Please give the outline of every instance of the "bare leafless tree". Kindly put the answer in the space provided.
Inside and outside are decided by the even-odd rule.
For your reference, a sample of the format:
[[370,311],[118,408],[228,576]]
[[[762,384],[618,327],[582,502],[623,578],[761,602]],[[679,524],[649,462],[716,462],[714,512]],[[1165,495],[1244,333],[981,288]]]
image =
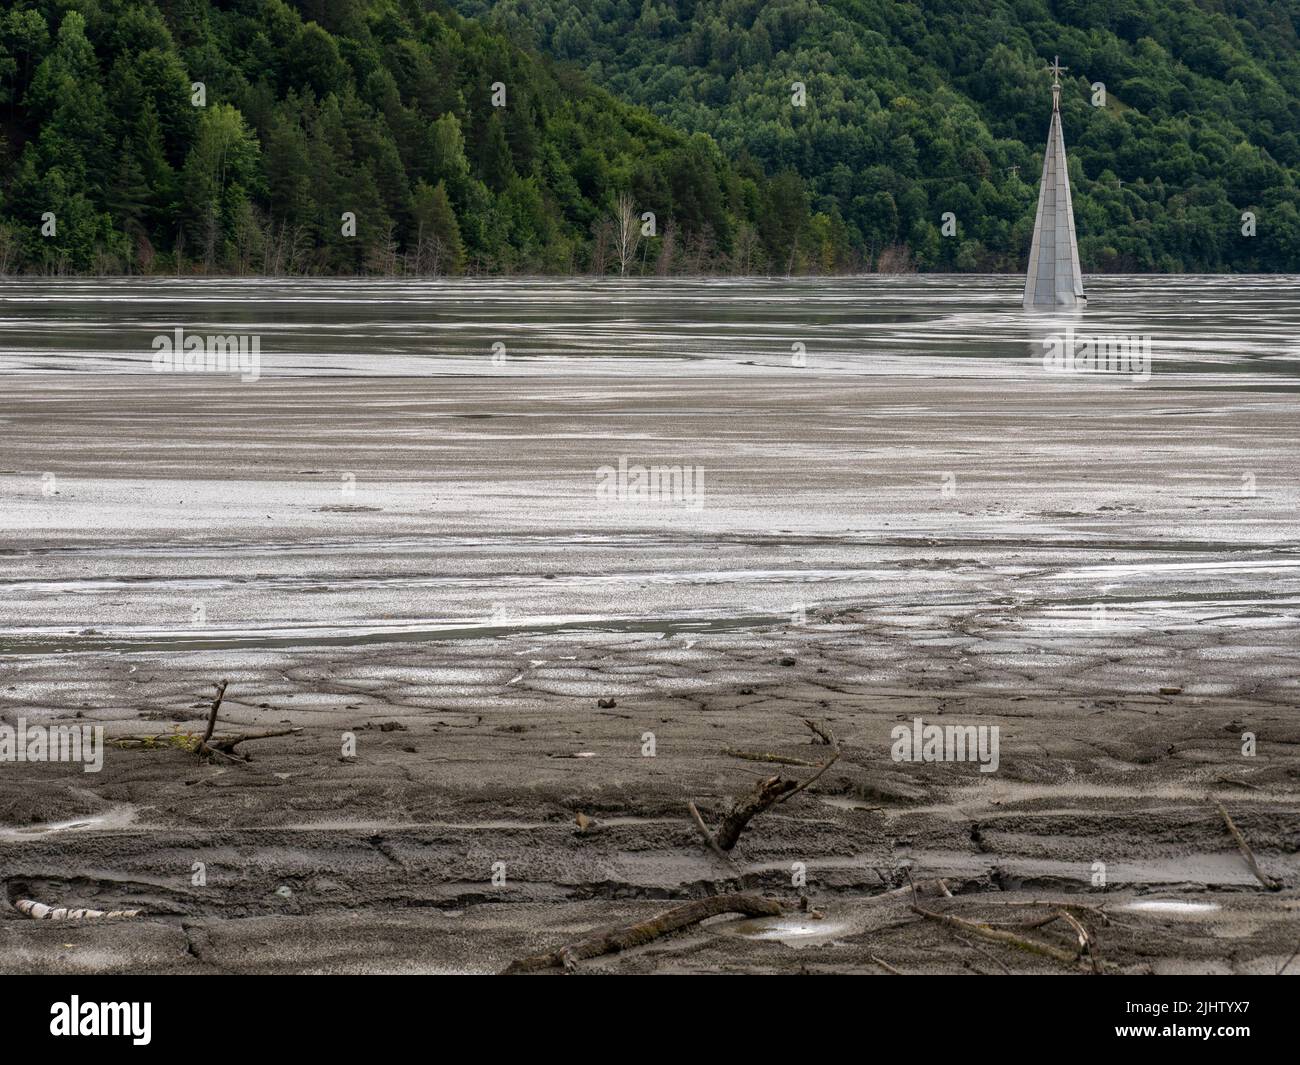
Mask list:
[[673,272],[676,253],[676,230],[670,219],[664,227],[655,269],[658,276],[668,276]]
[[17,258],[18,247],[17,240],[11,227],[0,223],[0,276],[7,276],[10,268]]
[[593,234],[591,258],[591,264],[592,272],[598,276],[603,276],[607,271],[612,233],[612,223],[607,219],[596,221],[593,227]]
[[636,213],[633,199],[627,191],[619,194],[612,208],[615,251],[619,264],[620,275],[625,275],[629,264],[633,261],[641,237],[640,220]]

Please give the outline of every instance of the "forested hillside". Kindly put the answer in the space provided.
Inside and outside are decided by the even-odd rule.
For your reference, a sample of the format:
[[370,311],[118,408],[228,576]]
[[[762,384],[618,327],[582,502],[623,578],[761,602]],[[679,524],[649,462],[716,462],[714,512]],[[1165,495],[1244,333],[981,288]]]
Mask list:
[[[1056,53],[1068,68],[1062,105],[1082,259],[1086,270],[1300,270],[1300,59],[1297,0],[840,0],[458,0],[458,9],[506,29],[514,39],[579,67],[623,99],[645,104],[677,128],[708,133],[747,172],[786,176],[788,197],[807,196],[815,220],[798,237],[803,262],[846,268],[903,242],[921,267],[933,269],[1012,269],[1024,265],[1051,100],[1043,65]],[[945,211],[957,216],[956,235],[940,234]],[[794,82],[806,85],[806,106],[792,106]],[[1256,215],[1256,236],[1241,234],[1246,210]],[[1093,106],[1095,82],[1105,84],[1105,106]]]
[[[456,0],[456,10],[433,0],[15,0],[0,11],[0,272],[468,273],[473,272],[821,272],[882,269],[1019,270],[1027,253],[1051,96],[1043,63],[1056,52],[1069,68],[1062,104],[1085,270],[1300,270],[1300,0],[932,0]],[[642,236],[643,212],[654,212],[653,236]],[[1254,215],[1255,235],[1243,235],[1243,212]]]
[[[574,70],[563,69],[452,13],[401,0],[237,0],[45,0],[7,5],[0,23],[0,272],[458,273],[464,271],[697,271],[729,269],[735,232],[807,226],[807,215],[768,224],[776,207],[760,175],[743,179],[707,137],[677,133],[642,109],[618,102]],[[656,212],[653,238],[641,239],[643,209]]]

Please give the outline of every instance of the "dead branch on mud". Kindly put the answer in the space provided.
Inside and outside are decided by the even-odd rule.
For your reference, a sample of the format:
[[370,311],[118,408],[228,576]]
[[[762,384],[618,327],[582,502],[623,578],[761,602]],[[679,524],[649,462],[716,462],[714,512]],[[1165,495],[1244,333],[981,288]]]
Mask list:
[[[1085,912],[1096,918],[1102,925],[1109,925],[1112,921],[1102,905],[1074,902],[1030,899],[1012,900],[1000,900],[980,898],[981,905],[989,906],[1018,907],[1032,908],[1037,907],[1051,907],[1055,910],[1071,911],[1076,910]],[[985,923],[996,924],[1004,923],[1024,928],[1036,927],[1037,925],[1026,922],[1005,922],[991,921]],[[1042,924],[1050,923],[1058,917],[1053,913],[1042,919]]]
[[913,903],[912,910],[924,918],[934,921],[952,930],[965,932],[988,941],[1014,946],[1022,950],[1044,956],[1073,966],[1077,961],[1077,955],[1046,943],[1020,936],[1006,930],[968,919],[925,909]]
[[1030,927],[1040,927],[1057,919],[1065,919],[1074,929],[1080,941],[1079,954],[1074,954],[1049,944],[1016,934],[1004,928],[995,927],[986,923],[926,909],[920,906],[914,898],[911,907],[912,911],[929,920],[934,921],[955,932],[961,931],[985,940],[1011,946],[1074,966],[1086,949],[1095,972],[1100,972],[1100,964],[1094,950],[1092,937],[1077,919],[1062,910],[1058,910],[1047,918],[1040,921],[1030,922]]
[[53,907],[28,899],[19,899],[14,905],[17,910],[30,918],[38,920],[65,920],[134,918],[140,914],[140,910],[126,910],[104,911],[84,908]]
[[727,756],[749,761],[778,764],[802,767],[818,767],[821,763],[795,757],[756,751],[749,751],[730,748],[724,748],[721,753]]
[[219,711],[229,681],[224,679],[216,685],[216,693],[209,711],[204,734],[200,737],[190,734],[177,733],[158,735],[130,735],[116,738],[112,742],[114,746],[124,750],[152,749],[169,746],[187,751],[205,759],[220,758],[233,762],[248,762],[251,757],[234,750],[241,743],[295,734],[304,730],[300,727],[243,733],[213,738]]
[[697,827],[710,847],[716,852],[731,851],[750,820],[774,805],[786,801],[815,782],[839,757],[840,752],[837,748],[826,761],[820,764],[812,775],[802,782],[783,778],[779,775],[759,781],[753,793],[747,797],[737,801],[723,820],[716,834],[709,832],[693,802],[688,804]]
[[222,679],[217,686],[216,694],[210,709],[205,731],[195,750],[201,756],[206,756],[210,754],[208,743],[214,731],[220,706],[228,684],[228,679]]
[[955,940],[973,951],[1002,970],[1004,975],[1012,975],[1011,970],[1003,962],[990,952],[972,941],[964,938],[958,935],[955,932],[951,934]]
[[1086,956],[1094,973],[1099,975],[1102,971],[1101,960],[1097,953],[1095,942],[1091,933],[1079,920],[1067,911],[1061,909],[1059,917],[1070,925],[1078,940],[1080,957]]
[[870,960],[892,975],[907,975],[874,954],[869,955]]
[[694,900],[669,910],[652,919],[595,933],[587,938],[548,953],[515,960],[503,971],[502,975],[532,972],[559,967],[571,972],[580,961],[634,948],[698,923],[708,918],[726,913],[737,913],[753,917],[780,915],[784,907],[779,901],[752,894],[733,894]]
[[720,848],[713,834],[709,830],[703,820],[693,800],[687,804],[697,829],[706,843],[715,854],[724,861],[731,861],[730,857]]
[[1252,850],[1246,840],[1233,821],[1222,803],[1218,803],[1217,807],[1227,827],[1237,844],[1249,868],[1258,881],[1269,891],[1279,891],[1284,886],[1281,882],[1267,875],[1260,869]]
[[838,749],[839,743],[834,733],[828,725],[820,723],[808,718],[800,718],[814,736],[811,742],[815,744],[820,743]]

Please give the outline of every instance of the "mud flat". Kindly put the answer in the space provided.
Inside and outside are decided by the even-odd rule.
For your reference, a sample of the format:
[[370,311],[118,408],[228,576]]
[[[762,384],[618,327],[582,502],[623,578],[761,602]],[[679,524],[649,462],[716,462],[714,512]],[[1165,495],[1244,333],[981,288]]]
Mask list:
[[[201,733],[216,680],[229,678],[220,724],[231,732],[301,727],[300,733],[248,744],[251,763],[204,762],[179,749],[108,750],[101,773],[56,763],[0,763],[0,972],[484,972],[696,897],[744,889],[797,903],[802,872],[808,904],[779,918],[722,919],[584,967],[609,972],[1074,972],[1083,968],[969,936],[915,914],[894,887],[943,877],[954,898],[927,898],[927,908],[987,923],[1024,921],[1050,903],[1076,906],[1106,967],[1119,972],[1300,972],[1300,778],[1297,400],[1291,376],[1236,362],[1196,368],[1187,349],[1144,385],[1038,373],[1008,354],[1024,337],[988,336],[966,361],[873,362],[804,375],[755,367],[714,375],[359,377],[269,376],[258,383],[40,371],[6,379],[0,483],[0,724],[102,725],[108,735]],[[736,758],[735,749],[817,764],[828,755],[801,719],[830,727],[841,757],[812,787],[753,820],[727,862],[705,848],[685,808],[692,799],[712,825],[763,776],[813,770]],[[595,470],[620,461],[702,466],[702,505],[597,501]],[[915,722],[998,728],[998,764],[895,761],[893,729]],[[34,922],[12,908],[16,899],[144,913],[116,921]],[[1258,882],[1226,827],[1218,804],[1227,809],[1276,891]],[[1024,933],[1069,950],[1071,931],[1061,923]]]

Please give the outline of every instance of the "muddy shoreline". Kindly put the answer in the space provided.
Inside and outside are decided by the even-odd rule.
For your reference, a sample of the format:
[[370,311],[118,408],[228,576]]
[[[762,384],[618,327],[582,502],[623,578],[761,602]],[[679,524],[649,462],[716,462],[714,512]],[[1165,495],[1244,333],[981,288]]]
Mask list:
[[[1214,806],[1225,803],[1268,872],[1293,885],[1300,876],[1294,794],[1300,744],[1289,691],[1161,695],[1149,681],[1151,658],[1174,664],[1189,653],[1187,634],[1152,638],[1127,666],[1127,681],[1104,700],[1087,691],[1090,669],[1124,649],[1097,645],[1070,670],[1026,668],[1010,651],[983,653],[979,678],[968,671],[979,637],[920,638],[849,613],[744,634],[506,636],[424,648],[418,669],[399,647],[247,654],[231,676],[223,714],[233,730],[301,724],[303,734],[250,744],[250,765],[204,765],[182,750],[111,751],[102,774],[52,764],[6,766],[0,845],[6,892],[65,905],[145,909],[142,920],[77,924],[27,921],[9,908],[0,922],[0,969],[11,972],[497,971],[515,957],[556,947],[594,927],[654,914],[674,900],[745,888],[796,901],[791,868],[801,862],[818,920],[719,922],[590,967],[613,971],[879,971],[872,954],[905,971],[1061,971],[1053,961],[997,949],[998,964],[893,902],[873,905],[871,897],[912,877],[945,877],[957,897],[944,905],[971,919],[1004,919],[1008,903],[1059,899],[1105,906],[1111,922],[1098,930],[1103,957],[1119,972],[1272,972],[1293,951],[1300,895],[1262,890],[1245,866]],[[824,751],[799,720],[808,715],[831,726],[842,746],[841,760],[808,792],[754,820],[727,867],[704,849],[684,810],[691,798],[713,822],[770,767],[723,754],[737,746],[815,762]],[[108,723],[108,734],[202,730],[213,654],[126,656],[100,682],[132,686],[142,709]],[[915,717],[1000,726],[1000,771],[984,776],[974,764],[892,762],[890,729]],[[457,669],[514,670],[525,657],[529,678],[486,698],[454,675]],[[612,709],[564,690],[576,677],[617,702]],[[1258,755],[1242,759],[1240,732],[1259,735]],[[1022,694],[988,694],[995,673]],[[340,754],[346,734],[356,736],[355,759]],[[574,823],[579,812],[598,821],[584,833]],[[643,756],[645,733],[654,733],[655,757]],[[1105,888],[1095,886],[1096,862],[1105,862]],[[191,882],[198,861],[207,883]]]
[[[526,282],[437,286],[281,284],[17,286],[9,308],[26,330],[0,340],[10,374],[0,412],[0,724],[103,726],[108,736],[200,731],[216,680],[230,679],[221,721],[229,730],[303,729],[250,745],[251,764],[204,764],[182,749],[108,750],[101,773],[66,764],[0,763],[0,972],[483,972],[689,899],[743,888],[796,902],[800,870],[813,917],[723,919],[586,967],[607,972],[889,972],[1075,972],[1078,966],[958,936],[880,895],[907,880],[944,878],[955,896],[934,905],[973,920],[1013,920],[1053,899],[1084,906],[1107,968],[1116,972],[1274,973],[1300,944],[1300,519],[1291,290],[1277,280],[1097,278],[1090,328],[1155,333],[1151,380],[1044,373],[1010,278],[742,283],[601,289]],[[712,825],[773,766],[724,753],[730,748],[819,762],[804,717],[828,724],[843,753],[816,785],[753,821],[726,864],[704,847],[685,808],[693,800]],[[196,332],[261,331],[268,362],[260,382],[142,373],[149,337],[181,319]],[[702,505],[602,503],[597,471],[623,462],[700,466]],[[999,765],[895,761],[891,730],[915,721],[999,730]],[[40,922],[12,909],[18,896],[52,905],[145,911],[124,922]],[[1279,891],[1263,889],[1226,829],[1217,804],[1225,805]],[[498,338],[512,353],[504,371],[483,369]],[[791,344],[807,342],[808,365],[791,365]],[[1068,946],[1064,925],[1039,934]]]

